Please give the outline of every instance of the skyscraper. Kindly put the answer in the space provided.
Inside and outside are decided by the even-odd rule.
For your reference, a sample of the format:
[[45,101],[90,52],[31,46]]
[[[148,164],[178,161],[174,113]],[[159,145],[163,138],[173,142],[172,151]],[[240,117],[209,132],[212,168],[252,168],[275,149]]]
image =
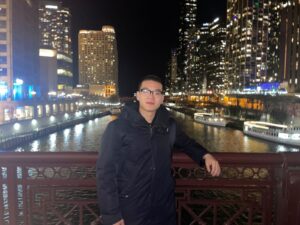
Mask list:
[[280,20],[280,34],[279,39],[280,61],[280,69],[279,74],[280,80],[286,82],[289,92],[300,92],[300,0],[287,0],[277,5],[277,9],[279,9],[281,17]]
[[39,76],[39,61],[38,38],[38,0],[9,0],[11,1],[0,0],[0,100],[9,100],[7,99],[15,100],[30,97],[33,91],[37,91],[38,85],[37,81]]
[[265,83],[280,82],[288,88],[290,92],[300,91],[299,79],[300,77],[299,67],[300,61],[300,46],[299,42],[300,30],[300,4],[299,0],[275,0],[271,1],[255,0],[240,1],[234,0],[228,0],[227,7],[227,32],[226,55],[226,73],[229,83],[229,88],[234,90],[255,87],[259,87],[259,85]]
[[197,4],[197,0],[182,0],[181,3],[180,25],[179,30],[179,45],[177,55],[177,57],[179,72],[178,76],[180,76],[182,80],[186,81],[188,61],[187,59],[189,57],[187,56],[188,44],[190,39],[193,34],[196,27]]
[[114,85],[117,94],[118,76],[118,57],[116,37],[114,28],[110,26],[103,26],[101,30],[97,31],[87,30],[81,30],[78,35],[79,67],[79,83],[83,85],[88,84]]
[[174,95],[178,94],[181,90],[178,84],[180,82],[180,78],[178,75],[178,74],[177,55],[176,50],[173,49],[171,52],[171,56],[168,65],[168,70],[166,74],[165,85],[165,89],[166,95]]
[[242,1],[236,0],[228,0],[227,5],[227,25],[226,72],[229,82],[230,89],[241,89],[263,82],[267,82],[272,75],[267,73],[268,63],[267,59],[268,45],[268,36],[270,25],[270,7],[271,1],[255,0],[257,1],[249,0]]
[[38,0],[0,0],[0,121],[8,121],[13,117],[16,112],[16,108],[19,100],[29,99],[40,93],[38,93],[39,77],[39,62],[38,33]]
[[61,2],[45,0],[41,0],[39,10],[39,17],[40,39],[40,48],[45,49],[51,49],[57,51],[57,74],[58,90],[62,90],[69,89],[73,87],[73,71],[72,67],[73,65],[71,39],[71,17],[70,10],[67,8],[62,6]]
[[200,86],[202,88],[202,92],[211,91],[215,92],[215,93],[223,91],[225,89],[224,86],[226,84],[225,75],[225,70],[224,66],[225,62],[225,52],[226,29],[218,17],[211,22],[202,24],[199,35],[198,42],[198,49],[197,54],[199,58],[198,61],[198,74],[194,76],[194,81],[197,77],[198,83],[198,87]]
[[186,92],[190,95],[199,94],[201,90],[202,80],[199,74],[203,75],[202,71],[200,71],[200,56],[201,58],[200,51],[199,51],[201,46],[200,39],[200,29],[196,28],[192,28],[194,29],[190,29],[190,35],[187,43],[186,56],[185,63],[185,67],[184,71],[186,75]]

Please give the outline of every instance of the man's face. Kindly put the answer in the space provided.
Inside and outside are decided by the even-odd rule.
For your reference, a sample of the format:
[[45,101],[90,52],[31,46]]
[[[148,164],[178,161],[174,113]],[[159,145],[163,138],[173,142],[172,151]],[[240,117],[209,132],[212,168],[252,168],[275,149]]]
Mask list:
[[140,111],[145,112],[156,112],[156,111],[160,106],[163,103],[164,97],[162,93],[162,85],[158,82],[150,80],[144,80],[141,85],[140,90],[137,91],[136,95],[137,99],[139,102]]

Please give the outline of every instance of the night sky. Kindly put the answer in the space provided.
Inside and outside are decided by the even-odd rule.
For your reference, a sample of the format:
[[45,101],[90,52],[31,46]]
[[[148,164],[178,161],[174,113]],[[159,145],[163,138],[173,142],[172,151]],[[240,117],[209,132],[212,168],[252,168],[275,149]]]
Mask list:
[[[61,0],[65,6],[70,8],[72,16],[72,36],[74,56],[74,69],[75,83],[78,83],[77,46],[77,36],[80,29],[100,30],[103,25],[111,25],[115,28],[118,47],[119,61],[119,87],[121,96],[131,96],[136,89],[137,84],[141,76],[149,74],[155,74],[164,78],[166,71],[171,49],[177,47],[178,40],[179,18],[179,0],[79,0]],[[198,0],[198,24],[205,22],[210,22],[216,17],[220,17],[225,20],[226,8],[226,0]]]

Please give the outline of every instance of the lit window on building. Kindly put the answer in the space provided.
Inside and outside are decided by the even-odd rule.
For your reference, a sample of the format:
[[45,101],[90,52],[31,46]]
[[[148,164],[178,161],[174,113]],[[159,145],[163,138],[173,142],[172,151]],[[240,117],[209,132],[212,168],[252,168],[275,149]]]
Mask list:
[[0,16],[4,16],[3,17],[7,15],[7,12],[5,8],[0,8]]
[[7,68],[1,68],[0,66],[0,76],[7,76]]
[[0,64],[7,64],[7,57],[5,56],[0,56]]
[[0,52],[6,52],[7,50],[7,45],[5,44],[0,44]]
[[6,21],[2,20],[0,20],[0,29],[2,29],[6,28]]
[[6,40],[7,38],[7,36],[5,32],[0,32],[0,40]]

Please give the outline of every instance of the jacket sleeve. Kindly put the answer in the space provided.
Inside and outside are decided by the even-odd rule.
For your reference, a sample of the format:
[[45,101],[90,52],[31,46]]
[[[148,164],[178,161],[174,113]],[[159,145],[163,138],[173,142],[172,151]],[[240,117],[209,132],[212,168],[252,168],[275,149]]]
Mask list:
[[121,141],[117,131],[115,120],[114,122],[109,123],[104,133],[101,141],[100,150],[98,157],[96,174],[97,180],[97,188],[98,202],[100,209],[100,213],[102,217],[104,224],[113,224],[122,219],[122,217],[119,206],[119,200],[117,182],[117,173],[118,151],[121,146]]
[[182,152],[183,152],[193,159],[196,163],[202,166],[204,162],[203,157],[204,155],[208,153],[208,152],[203,146],[198,143],[193,139],[187,136],[184,131],[182,131],[179,125],[175,122],[176,126],[176,133],[175,144],[174,142],[175,149],[177,149]]

